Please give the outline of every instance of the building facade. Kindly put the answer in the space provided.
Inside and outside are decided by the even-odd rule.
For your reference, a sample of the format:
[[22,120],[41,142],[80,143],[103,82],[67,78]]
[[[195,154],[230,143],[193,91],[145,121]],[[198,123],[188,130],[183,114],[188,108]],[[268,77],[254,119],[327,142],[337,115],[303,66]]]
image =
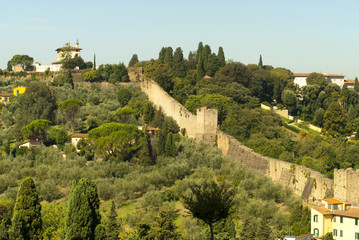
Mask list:
[[[323,74],[326,78],[328,81],[328,83],[334,83],[341,87],[344,85],[344,78],[345,76],[341,74]],[[303,87],[307,85],[307,77],[311,74],[309,73],[294,73],[294,83],[298,85],[300,86],[298,87]]]
[[311,233],[318,237],[323,236],[328,233],[332,233],[334,239],[339,240],[352,240],[359,239],[359,208],[355,207],[348,203],[343,202],[332,198],[322,200],[321,206],[313,207],[311,210]]

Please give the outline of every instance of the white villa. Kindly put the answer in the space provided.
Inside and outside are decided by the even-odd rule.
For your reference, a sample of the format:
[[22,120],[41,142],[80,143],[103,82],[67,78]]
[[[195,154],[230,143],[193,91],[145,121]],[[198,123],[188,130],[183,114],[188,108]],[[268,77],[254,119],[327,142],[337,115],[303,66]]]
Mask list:
[[[329,84],[330,83],[334,83],[340,86],[341,87],[343,86],[345,82],[344,79],[345,75],[339,74],[324,74],[326,73],[322,74],[327,78]],[[294,83],[299,85],[299,87],[303,87],[307,85],[307,81],[306,80],[310,73],[294,73]]]
[[67,43],[64,47],[58,48],[55,50],[57,53],[57,61],[54,62],[53,61],[51,66],[44,66],[37,62],[35,64],[36,72],[44,72],[48,69],[50,69],[50,71],[59,71],[61,67],[61,61],[63,58],[64,49],[68,48],[69,49],[69,53],[73,59],[76,56],[81,56],[80,54],[81,48],[79,48],[79,42],[77,41],[78,42],[74,45],[76,46],[71,46],[70,43]]
[[339,240],[352,240],[359,239],[359,208],[355,207],[348,203],[343,202],[332,198],[322,200],[321,206],[311,208],[311,233],[317,236],[324,236],[327,232],[332,233],[334,239]]

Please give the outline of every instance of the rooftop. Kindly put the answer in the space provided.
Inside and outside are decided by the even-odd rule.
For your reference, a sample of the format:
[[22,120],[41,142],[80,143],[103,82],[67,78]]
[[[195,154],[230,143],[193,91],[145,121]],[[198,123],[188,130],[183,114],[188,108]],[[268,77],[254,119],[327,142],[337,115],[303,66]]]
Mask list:
[[335,210],[333,211],[334,215],[346,217],[357,218],[359,218],[359,208],[350,208],[346,210]]
[[0,97],[8,97],[12,96],[12,93],[0,93]]
[[344,203],[336,199],[332,198],[328,198],[323,200],[331,204],[340,204]]
[[86,138],[87,136],[87,134],[77,133],[75,134],[74,134],[70,137],[75,138]]
[[[320,73],[322,74],[326,77],[343,77],[346,75],[340,74],[332,74]],[[312,73],[293,73],[293,76],[296,77],[307,77]]]

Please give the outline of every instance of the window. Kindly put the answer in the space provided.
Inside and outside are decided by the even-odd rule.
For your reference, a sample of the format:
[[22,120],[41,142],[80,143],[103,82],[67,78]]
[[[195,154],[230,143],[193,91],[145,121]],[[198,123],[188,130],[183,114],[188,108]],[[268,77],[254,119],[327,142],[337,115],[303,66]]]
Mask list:
[[355,225],[358,225],[359,221],[359,219],[355,219]]
[[334,215],[333,220],[333,222],[336,222],[336,217]]
[[340,230],[340,237],[343,237],[343,230]]
[[6,97],[4,97],[4,102],[7,102],[8,100],[8,98]]
[[333,236],[337,236],[337,229],[334,229],[333,232]]
[[359,233],[355,233],[355,239],[359,239]]
[[319,229],[315,228],[314,230],[314,234],[315,236],[319,236]]
[[19,95],[19,90],[16,90],[16,95]]
[[343,217],[340,217],[340,223],[343,223]]
[[333,205],[333,210],[338,210],[338,205],[336,204]]
[[314,215],[313,220],[313,221],[317,223],[318,221],[318,215]]

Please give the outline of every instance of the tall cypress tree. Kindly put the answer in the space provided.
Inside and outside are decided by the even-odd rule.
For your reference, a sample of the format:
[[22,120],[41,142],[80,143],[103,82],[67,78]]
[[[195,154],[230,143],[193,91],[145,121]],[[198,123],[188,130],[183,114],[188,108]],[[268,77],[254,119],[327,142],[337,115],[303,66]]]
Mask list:
[[14,214],[12,220],[12,229],[11,234],[14,239],[32,239],[30,240],[42,239],[42,228],[41,207],[35,185],[31,177],[29,177],[22,180],[20,187],[17,194],[16,202],[14,210]]
[[117,216],[116,207],[114,201],[112,201],[110,211],[107,216],[108,220],[108,223],[106,227],[107,233],[107,239],[111,240],[115,240],[119,238],[118,237],[119,231],[118,230],[119,226],[117,220]]
[[359,92],[359,84],[357,76],[355,79],[354,86],[354,90],[357,92]]
[[94,60],[93,69],[96,70],[96,55],[94,53]]
[[199,59],[197,65],[197,80],[201,80],[204,76],[205,75],[204,68],[204,64],[202,56],[200,54]]
[[162,47],[161,52],[160,50],[158,61],[159,59],[160,63],[164,63],[165,56],[166,52],[166,48],[164,47]]
[[174,76],[178,77],[183,78],[186,76],[186,66],[183,57],[183,53],[181,48],[179,46],[175,51],[173,57],[173,66],[172,71],[174,75]]
[[203,49],[203,43],[201,42],[199,42],[198,47],[196,53],[196,61],[197,65],[199,61],[199,57],[202,55]]
[[263,64],[262,57],[260,54],[260,57],[258,65],[259,66],[262,68],[263,68]]
[[172,47],[167,47],[165,53],[164,59],[164,63],[171,67],[173,66],[173,51]]
[[174,157],[176,154],[176,149],[174,141],[172,132],[169,132],[167,135],[165,146],[165,155],[167,156]]
[[222,47],[219,47],[218,53],[217,55],[220,68],[221,67],[225,66],[225,57],[224,52]]
[[89,181],[85,178],[81,178],[78,182],[73,184],[70,194],[68,205],[68,211],[66,221],[66,240],[79,239],[88,239],[92,240],[95,239],[95,229],[98,224],[100,224],[99,201],[97,192],[97,188],[94,182]]
[[133,54],[133,55],[128,65],[130,67],[136,66],[134,65],[139,62],[137,54]]

